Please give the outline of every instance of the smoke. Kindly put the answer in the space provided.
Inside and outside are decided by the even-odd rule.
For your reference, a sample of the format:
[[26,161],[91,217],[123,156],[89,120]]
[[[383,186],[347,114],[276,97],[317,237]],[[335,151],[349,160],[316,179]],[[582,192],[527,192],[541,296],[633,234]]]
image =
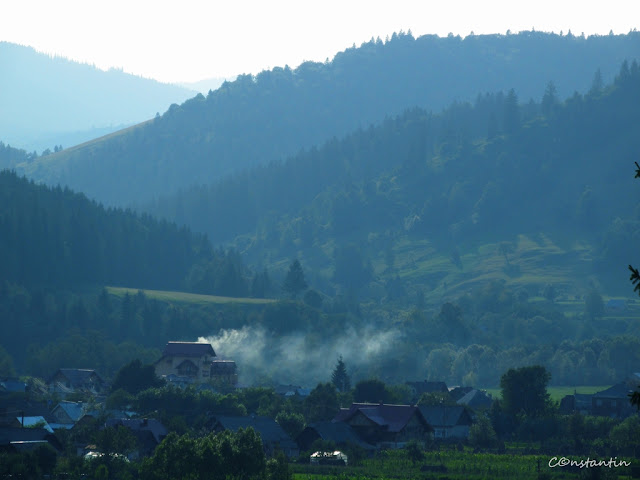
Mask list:
[[320,382],[330,381],[332,372],[339,356],[343,358],[352,381],[377,374],[381,365],[398,349],[402,335],[398,329],[377,330],[373,328],[347,329],[344,333],[328,338],[319,331],[295,332],[279,335],[268,331],[263,327],[244,326],[240,329],[222,329],[217,336],[201,337],[197,341],[210,343],[218,356],[233,360],[237,363],[240,384],[255,385],[276,383],[313,386]]

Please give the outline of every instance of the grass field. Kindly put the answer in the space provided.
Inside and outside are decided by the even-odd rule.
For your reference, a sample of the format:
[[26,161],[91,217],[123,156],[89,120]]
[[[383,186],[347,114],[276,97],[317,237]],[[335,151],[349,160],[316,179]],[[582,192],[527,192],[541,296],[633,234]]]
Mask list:
[[[467,448],[463,451],[451,450],[427,451],[423,459],[415,463],[411,462],[403,451],[388,451],[384,454],[372,459],[366,459],[358,466],[332,467],[313,465],[291,465],[294,480],[326,480],[338,478],[342,480],[433,479],[449,480],[460,479],[515,479],[522,480],[544,478],[586,478],[579,472],[571,472],[567,469],[549,467],[552,455],[540,455],[526,454],[522,452],[502,454],[474,453]],[[616,478],[630,478],[631,467],[616,469]],[[625,459],[634,463],[634,459]],[[599,476],[593,478],[606,478]]]
[[208,304],[230,304],[253,305],[262,305],[275,302],[275,300],[271,299],[244,298],[194,294],[191,293],[179,292],[135,289],[122,287],[105,287],[109,294],[121,297],[128,293],[130,295],[136,295],[138,291],[142,291],[146,297],[167,302],[197,304],[203,305]]
[[[606,389],[610,387],[610,385],[606,385],[602,386],[549,386],[547,389],[553,402],[559,402],[564,396],[576,393],[583,394],[592,394]],[[492,398],[501,398],[501,389],[496,387],[497,388],[488,388],[484,389],[494,397]]]

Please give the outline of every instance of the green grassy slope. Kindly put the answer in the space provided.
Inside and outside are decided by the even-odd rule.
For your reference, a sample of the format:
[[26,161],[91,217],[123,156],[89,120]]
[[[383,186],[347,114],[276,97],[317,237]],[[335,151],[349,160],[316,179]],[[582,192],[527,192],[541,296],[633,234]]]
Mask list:
[[261,305],[276,302],[272,299],[245,298],[195,294],[183,292],[162,291],[154,290],[141,290],[132,288],[120,287],[106,287],[108,293],[121,297],[127,294],[134,295],[142,291],[146,297],[153,299],[169,302],[196,304],[240,304]]

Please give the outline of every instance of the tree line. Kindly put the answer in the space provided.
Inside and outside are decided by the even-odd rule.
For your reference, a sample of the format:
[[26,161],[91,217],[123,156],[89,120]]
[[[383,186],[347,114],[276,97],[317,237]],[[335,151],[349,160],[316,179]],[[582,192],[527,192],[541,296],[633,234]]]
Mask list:
[[[255,75],[241,75],[205,96],[198,95],[180,105],[174,104],[163,114],[151,121],[85,148],[64,151],[47,162],[24,171],[41,181],[64,183],[110,205],[144,205],[153,198],[195,185],[209,184],[226,175],[237,173],[249,167],[281,160],[334,137],[340,137],[413,107],[440,111],[455,99],[471,102],[479,92],[507,91],[514,87],[525,101],[538,96],[542,85],[551,80],[555,81],[560,96],[570,95],[574,89],[584,91],[589,87],[590,77],[599,66],[607,82],[622,61],[637,56],[637,32],[621,35],[582,37],[535,32],[504,35],[480,35],[439,37],[428,34],[415,39],[411,33],[397,32],[387,39],[372,39],[358,47],[349,48],[323,63],[307,61],[294,70],[285,65]],[[531,58],[546,59],[532,68]]]

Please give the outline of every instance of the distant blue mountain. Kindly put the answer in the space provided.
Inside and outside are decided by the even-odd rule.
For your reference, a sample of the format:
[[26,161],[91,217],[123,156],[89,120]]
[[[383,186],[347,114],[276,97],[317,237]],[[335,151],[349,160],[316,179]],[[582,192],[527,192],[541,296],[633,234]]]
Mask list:
[[157,112],[162,113],[173,103],[180,103],[195,95],[194,91],[180,86],[165,84],[115,70],[103,71],[91,65],[78,63],[61,57],[54,57],[38,52],[33,48],[0,41],[0,141],[30,150],[47,148],[56,145],[71,146],[70,142],[81,142],[132,124],[153,118]]

